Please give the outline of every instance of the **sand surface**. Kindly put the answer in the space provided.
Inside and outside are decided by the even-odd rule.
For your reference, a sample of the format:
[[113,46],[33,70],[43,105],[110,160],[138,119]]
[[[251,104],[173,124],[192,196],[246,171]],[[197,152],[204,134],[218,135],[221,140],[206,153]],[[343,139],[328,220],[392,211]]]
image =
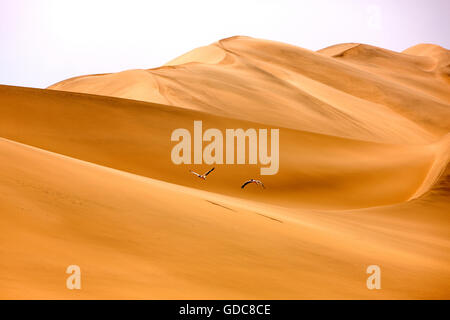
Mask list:
[[[355,299],[450,299],[450,171],[448,167],[450,151],[450,113],[449,50],[425,43],[399,53],[363,44],[340,44],[314,52],[282,43],[235,36],[192,51],[156,69],[131,70],[113,74],[83,76],[62,81],[46,89],[0,86],[0,298],[65,299],[126,298],[149,299]],[[187,171],[205,172],[210,165],[174,165],[170,159],[172,130],[179,128],[193,129],[193,120],[202,120],[204,128],[280,128],[280,171],[274,176],[260,176],[260,165],[218,165],[206,182],[196,178]],[[82,290],[67,290],[65,269],[73,263],[82,267]],[[380,265],[382,272],[382,290],[367,290],[365,272],[368,265]],[[243,190],[239,186],[248,178],[262,179],[268,188],[264,191],[252,185]]]

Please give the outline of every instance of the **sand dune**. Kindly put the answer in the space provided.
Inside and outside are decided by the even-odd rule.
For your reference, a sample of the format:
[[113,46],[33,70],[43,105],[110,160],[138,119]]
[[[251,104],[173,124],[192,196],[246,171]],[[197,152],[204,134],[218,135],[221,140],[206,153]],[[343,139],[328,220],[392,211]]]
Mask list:
[[[242,182],[253,176],[259,176],[259,165],[220,165],[212,178],[205,184],[186,173],[190,169],[205,171],[211,166],[203,165],[190,166],[173,164],[170,159],[171,148],[175,145],[170,140],[171,132],[178,128],[188,128],[193,131],[193,121],[201,119],[205,128],[217,128],[223,131],[227,128],[272,128],[267,125],[218,116],[202,112],[136,101],[63,92],[2,86],[0,90],[0,96],[5,103],[1,105],[0,136],[16,141],[98,164],[165,181],[248,199],[256,197],[263,202],[294,207],[329,208],[356,208],[397,203],[409,199],[422,184],[435,157],[435,150],[427,145],[396,145],[354,140],[284,128],[280,128],[280,169],[278,174],[264,177],[265,182],[270,186],[272,192],[262,194],[258,189],[243,193],[239,187]],[[396,133],[394,128],[389,132]]]
[[363,44],[343,44],[320,50],[319,52],[337,59],[367,72],[381,76],[392,82],[398,83],[419,93],[425,94],[431,99],[447,104],[450,103],[450,95],[448,91],[448,84],[443,76],[443,72],[445,72],[445,66],[450,64],[450,53],[444,48],[437,46],[425,45],[426,48],[432,47],[438,52],[432,55],[422,55],[415,47],[423,48],[419,45],[404,51],[403,53],[399,53]]
[[[448,77],[449,51],[436,45],[421,44],[399,53],[363,44],[340,44],[316,52],[281,43],[244,37],[233,37],[194,50],[155,69],[130,70],[112,74],[82,76],[65,80],[44,90],[0,85],[0,243],[0,298],[138,298],[301,299],[305,298],[414,299],[449,298],[450,268],[449,208],[450,96]],[[192,130],[193,120],[202,120],[204,129],[251,128],[280,128],[280,171],[274,176],[260,176],[259,165],[218,165],[206,182],[193,177],[187,170],[206,171],[210,165],[176,165],[171,162],[171,132],[179,127]],[[65,268],[72,263],[82,268],[82,291],[65,289]],[[365,269],[374,263],[382,268],[382,290],[367,290]],[[262,178],[268,189],[239,187],[248,178]]]
[[[381,142],[395,143],[399,142],[420,143],[433,141],[434,137],[422,128],[439,135],[444,134],[450,129],[450,121],[441,121],[450,118],[448,84],[431,85],[431,90],[437,91],[438,97],[411,88],[378,73],[373,73],[329,56],[281,43],[243,37],[234,37],[222,40],[207,47],[197,49],[159,68],[147,70],[135,70],[124,73],[80,77],[63,81],[48,88],[54,89],[113,96],[160,103],[279,126],[344,137]],[[411,60],[410,55],[395,54],[387,51],[387,60],[394,58],[401,61],[394,69],[387,65],[391,72],[402,71],[402,66]],[[412,73],[421,75],[424,71],[417,67]],[[427,83],[441,81],[427,78]],[[128,77],[130,73],[140,74],[135,77]],[[428,112],[423,112],[423,105],[427,105]],[[149,88],[145,92],[138,89],[143,87]]]
[[[211,193],[178,186],[94,165],[1,139],[2,204],[2,261],[2,298],[286,298],[441,298],[448,294],[450,252],[448,248],[448,221],[436,214],[437,209],[412,203],[405,207],[387,207],[382,210],[349,212],[294,211],[226,197]],[[64,289],[64,267],[71,264],[81,265],[85,275],[80,293]],[[365,288],[365,267],[375,262],[384,268],[383,290],[373,293]],[[408,223],[398,221],[400,213]],[[420,211],[426,209],[426,220]]]

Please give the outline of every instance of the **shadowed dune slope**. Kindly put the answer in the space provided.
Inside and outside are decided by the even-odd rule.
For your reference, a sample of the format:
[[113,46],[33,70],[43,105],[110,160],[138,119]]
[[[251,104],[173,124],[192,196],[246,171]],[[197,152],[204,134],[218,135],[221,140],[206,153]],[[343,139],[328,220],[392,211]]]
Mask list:
[[[436,152],[448,146],[444,144],[439,148],[431,148],[427,145],[393,145],[354,140],[283,128],[280,129],[280,168],[278,174],[261,177],[271,191],[262,193],[258,188],[243,191],[239,188],[242,182],[252,177],[259,177],[260,165],[217,165],[217,170],[211,175],[206,184],[187,172],[189,168],[202,173],[212,166],[205,165],[174,165],[170,157],[172,148],[176,143],[170,141],[172,131],[178,128],[186,128],[193,132],[193,120],[202,120],[204,128],[217,128],[225,132],[225,128],[272,128],[266,125],[212,115],[208,113],[137,101],[57,91],[0,86],[1,105],[0,136],[9,139],[98,164],[165,181],[243,198],[252,198],[264,202],[296,207],[335,208],[355,208],[396,203],[408,200],[423,184],[434,161]],[[440,161],[438,168],[446,165],[445,161]]]
[[[294,299],[307,298],[361,298],[365,299],[408,298],[448,298],[449,262],[448,219],[442,219],[442,210],[449,210],[448,201],[429,208],[418,200],[408,204],[350,212],[295,211],[236,199],[166,183],[91,164],[6,140],[0,139],[0,183],[2,222],[0,229],[1,248],[0,285],[2,298],[64,299],[117,298],[175,299],[280,298]],[[365,268],[375,262],[383,267],[382,291],[370,291],[365,288]],[[64,286],[65,268],[73,263],[82,267],[82,290],[67,290]]]
[[[391,143],[423,143],[433,141],[435,137],[446,133],[450,128],[449,95],[448,84],[423,70],[431,67],[427,57],[412,57],[408,55],[370,47],[355,46],[347,50],[354,57],[362,56],[358,63],[347,63],[347,59],[342,59],[281,43],[245,37],[231,37],[208,46],[196,49],[170,62],[166,66],[147,70],[133,70],[113,74],[77,77],[60,82],[48,88],[52,89],[106,95],[160,103],[289,128],[357,139]],[[377,61],[387,72],[380,72],[372,61]],[[405,81],[391,74],[404,73]]]

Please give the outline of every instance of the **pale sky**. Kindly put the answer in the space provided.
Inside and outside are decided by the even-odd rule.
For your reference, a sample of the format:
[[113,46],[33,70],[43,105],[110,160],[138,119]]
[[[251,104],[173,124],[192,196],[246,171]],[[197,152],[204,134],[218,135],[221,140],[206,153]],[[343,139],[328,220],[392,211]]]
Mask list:
[[192,49],[234,35],[243,35],[284,42],[313,50],[344,42],[360,42],[399,51],[419,43],[434,43],[450,49],[450,0],[261,0],[229,0],[225,1],[207,0],[122,1],[104,0],[0,0],[0,84],[24,86],[43,88],[61,80],[78,75],[114,72],[128,69],[157,67],[174,58]]

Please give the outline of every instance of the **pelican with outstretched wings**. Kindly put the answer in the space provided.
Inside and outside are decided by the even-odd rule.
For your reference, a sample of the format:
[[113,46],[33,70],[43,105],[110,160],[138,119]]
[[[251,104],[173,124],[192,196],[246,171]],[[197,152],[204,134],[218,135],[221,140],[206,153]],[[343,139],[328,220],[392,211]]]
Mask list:
[[195,175],[199,178],[205,180],[206,180],[206,177],[215,169],[214,167],[207,172],[202,175],[203,174],[199,174],[191,170],[189,170],[189,172]]
[[257,185],[260,185],[264,190],[265,188],[265,187],[263,183],[261,181],[253,179],[251,179],[244,182],[244,183],[241,187],[242,189],[248,185],[248,184],[253,183]]

